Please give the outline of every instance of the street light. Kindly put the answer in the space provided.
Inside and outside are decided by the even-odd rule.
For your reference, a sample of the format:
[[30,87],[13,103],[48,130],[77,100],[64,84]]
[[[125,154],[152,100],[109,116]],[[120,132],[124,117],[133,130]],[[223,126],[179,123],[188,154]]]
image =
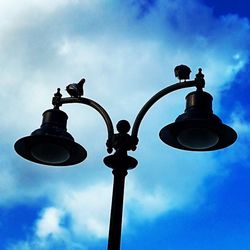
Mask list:
[[46,165],[59,166],[65,166],[77,164],[83,161],[87,156],[86,150],[79,144],[75,142],[73,137],[66,130],[67,115],[59,109],[63,104],[74,103],[86,104],[99,112],[107,125],[108,139],[106,144],[107,150],[110,155],[104,158],[105,165],[113,169],[114,180],[113,187],[108,244],[108,250],[120,250],[120,245],[125,175],[127,175],[127,170],[135,168],[138,163],[136,159],[128,155],[128,151],[135,150],[138,143],[138,134],[140,125],[147,111],[160,99],[170,93],[183,88],[196,87],[196,90],[190,93],[186,97],[186,108],[183,114],[177,117],[175,122],[166,126],[160,130],[159,136],[163,142],[173,147],[184,150],[197,151],[210,151],[224,148],[234,143],[237,138],[236,132],[228,126],[222,123],[219,117],[213,114],[212,105],[212,96],[203,90],[205,83],[204,76],[200,68],[194,80],[188,80],[191,71],[186,65],[180,65],[175,68],[175,74],[180,81],[165,88],[157,93],[142,107],[135,120],[130,135],[130,125],[128,121],[124,120],[119,121],[116,126],[118,133],[114,133],[113,124],[108,114],[102,106],[90,99],[82,97],[83,93],[82,85],[86,81],[83,79],[78,84],[71,84],[66,88],[71,97],[63,98],[59,88],[54,95],[52,102],[55,108],[47,110],[43,114],[43,119],[41,127],[35,131],[29,136],[19,139],[14,146],[17,153],[24,158],[33,162]]

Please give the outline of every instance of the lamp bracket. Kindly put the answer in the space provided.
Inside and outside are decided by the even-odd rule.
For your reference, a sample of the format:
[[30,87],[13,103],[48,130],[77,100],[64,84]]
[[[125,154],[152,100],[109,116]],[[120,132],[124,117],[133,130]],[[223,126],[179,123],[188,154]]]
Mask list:
[[112,153],[113,147],[112,148],[112,143],[114,135],[113,123],[110,117],[106,111],[101,105],[94,101],[90,99],[83,97],[62,97],[62,95],[60,92],[60,88],[58,88],[57,91],[52,99],[52,103],[54,107],[54,109],[57,109],[64,104],[77,103],[84,104],[93,108],[102,116],[105,122],[107,129],[108,135],[108,139],[106,144],[108,153]]
[[[115,149],[117,154],[117,152],[126,152],[130,150],[134,151],[138,142],[138,131],[143,118],[149,109],[159,100],[166,95],[179,89],[192,87],[196,87],[197,89],[202,91],[205,85],[204,75],[200,67],[195,79],[190,81],[185,80],[189,78],[189,75],[181,76],[179,71],[178,76],[182,79],[184,76],[185,81],[174,84],[167,87],[161,90],[152,97],[142,108],[138,114],[134,122],[131,135],[127,133],[130,128],[129,122],[122,120],[117,124],[117,129],[119,133],[114,134],[113,125],[111,120],[108,114],[103,107],[94,101],[90,99],[82,97],[70,97],[62,98],[62,94],[60,92],[60,88],[58,88],[52,100],[52,104],[54,105],[54,109],[57,109],[64,104],[69,103],[79,103],[88,105],[97,110],[103,117],[107,127],[108,133],[108,139],[106,143],[108,153],[112,153],[113,149]],[[125,133],[124,127],[129,127]]]
[[158,101],[163,97],[177,90],[185,88],[196,87],[197,89],[202,91],[202,89],[205,85],[204,74],[202,74],[202,70],[200,67],[197,74],[196,73],[196,77],[194,80],[186,81],[180,81],[180,82],[166,87],[158,92],[148,100],[139,112],[133,124],[131,136],[134,138],[138,138],[138,134],[140,125],[143,119],[150,108]]

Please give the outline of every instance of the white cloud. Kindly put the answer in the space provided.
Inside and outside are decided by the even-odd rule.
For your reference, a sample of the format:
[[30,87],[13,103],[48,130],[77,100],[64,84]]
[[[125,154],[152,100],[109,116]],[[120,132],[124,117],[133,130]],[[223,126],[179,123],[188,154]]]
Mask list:
[[6,250],[34,250],[32,249],[41,250],[53,250],[57,249],[74,250],[86,250],[89,249],[82,244],[79,244],[75,242],[71,241],[67,239],[60,239],[60,241],[54,240],[56,239],[51,239],[47,240],[38,238],[30,238],[29,240],[25,241],[21,241],[17,243],[15,243],[9,244]]
[[51,235],[54,237],[61,237],[63,233],[63,229],[61,225],[62,224],[63,216],[64,215],[63,211],[56,208],[50,207],[48,208],[46,208],[46,209],[41,216],[41,217],[37,222],[36,228],[36,232],[37,236],[41,238],[45,238]]
[[[250,123],[247,119],[246,116],[246,112],[244,108],[240,105],[239,105],[234,108],[234,109],[231,114],[231,121],[230,125],[234,128],[237,133],[238,137],[234,147],[220,158],[221,163],[223,164],[229,161],[234,162],[247,162],[248,160],[249,153],[250,131]],[[244,164],[244,166],[248,167],[248,164]]]
[[63,208],[70,218],[71,222],[71,228],[76,235],[90,235],[91,237],[104,238],[107,236],[108,230],[109,216],[108,212],[110,207],[110,192],[111,186],[103,183],[98,183],[85,188],[80,190],[75,190],[69,187],[64,189],[59,192],[55,205]]
[[237,109],[231,114],[231,118],[232,122],[231,123],[233,128],[237,131],[239,135],[244,136],[248,136],[250,133],[250,126],[249,121],[248,123],[244,117],[245,115],[244,108],[242,107],[237,107]]
[[[182,9],[182,1],[160,1],[143,17],[138,18],[138,6],[112,1],[108,4],[96,1],[75,1],[57,0],[50,4],[46,1],[26,1],[21,6],[14,0],[10,2],[0,2],[1,9],[10,16],[10,22],[0,24],[1,54],[2,73],[0,79],[4,91],[0,92],[1,101],[7,105],[0,105],[2,131],[5,135],[3,146],[10,158],[4,163],[9,167],[0,170],[4,185],[9,192],[5,192],[0,202],[9,204],[28,199],[32,200],[45,196],[50,203],[37,222],[36,237],[45,238],[50,234],[59,235],[66,232],[66,226],[61,223],[65,216],[71,219],[67,226],[75,236],[85,234],[86,238],[90,237],[101,239],[106,237],[110,206],[111,180],[108,170],[101,169],[102,157],[106,154],[105,149],[106,131],[102,120],[96,113],[76,106],[63,108],[69,113],[69,128],[80,143],[88,142],[89,157],[85,164],[86,168],[77,167],[63,170],[59,169],[44,168],[24,161],[13,154],[10,144],[17,138],[29,133],[40,125],[41,113],[50,107],[51,98],[57,87],[64,88],[67,83],[77,81],[83,77],[87,79],[85,92],[87,96],[101,103],[108,111],[115,122],[124,118],[132,121],[145,101],[169,82],[174,82],[173,75],[174,66],[182,63],[190,65],[193,70],[192,78],[198,67],[203,66],[207,81],[207,89],[211,91],[219,105],[221,89],[228,87],[235,76],[245,65],[249,56],[249,21],[235,16],[214,17],[210,9],[194,1]],[[167,148],[155,139],[160,128],[183,111],[184,107],[183,99],[187,92],[172,95],[150,111],[140,131],[140,143],[136,154],[140,164],[133,174],[129,175],[126,206],[127,212],[125,221],[129,224],[130,217],[153,219],[172,209],[179,209],[203,199],[200,192],[204,179],[215,172],[218,165],[213,154],[198,154],[182,152]],[[233,124],[241,131],[247,131],[247,127],[236,117]],[[13,19],[17,12],[22,24]],[[19,249],[29,249],[25,241]],[[12,11],[11,5],[16,6]],[[194,16],[194,12],[200,15]]]

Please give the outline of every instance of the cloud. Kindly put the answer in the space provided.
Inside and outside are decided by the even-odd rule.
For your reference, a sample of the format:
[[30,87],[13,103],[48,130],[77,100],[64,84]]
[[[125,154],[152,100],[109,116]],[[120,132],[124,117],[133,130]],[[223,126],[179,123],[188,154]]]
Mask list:
[[77,243],[72,241],[68,241],[64,239],[60,239],[60,241],[58,241],[54,239],[49,239],[31,238],[29,240],[25,241],[20,241],[17,243],[13,243],[9,244],[6,250],[30,250],[34,249],[39,250],[58,250],[62,249],[79,250],[86,250],[89,248],[86,248],[82,243],[81,245]]
[[110,192],[111,186],[104,183],[100,183],[89,186],[82,190],[76,190],[71,188],[67,188],[63,191],[62,189],[58,194],[57,200],[54,206],[62,207],[69,217],[71,222],[71,230],[77,235],[86,235],[91,237],[104,238],[107,236],[108,230],[107,232],[108,227],[107,226],[109,222],[109,217],[108,213],[110,206]]
[[54,237],[60,236],[63,234],[63,230],[61,224],[60,226],[63,215],[63,211],[60,210],[56,208],[50,207],[51,208],[47,208],[43,213],[40,219],[38,220],[37,225],[36,233],[38,237],[43,238],[45,238],[51,235],[56,236]]
[[[45,196],[49,202],[43,208],[36,223],[36,230],[29,246],[26,241],[18,243],[19,248],[12,244],[12,249],[28,249],[35,242],[46,242],[48,235],[60,235],[66,233],[68,238],[85,234],[85,238],[103,239],[107,234],[112,176],[102,165],[102,159],[105,155],[106,129],[101,117],[95,112],[79,105],[63,107],[69,115],[68,128],[79,143],[88,144],[89,159],[82,165],[65,169],[45,168],[25,161],[14,154],[12,145],[17,138],[30,133],[40,125],[42,112],[51,107],[51,98],[57,87],[61,87],[65,96],[64,86],[71,82],[75,82],[83,77],[87,79],[85,91],[87,97],[93,98],[107,109],[114,122],[124,118],[133,121],[140,108],[154,93],[166,86],[168,82],[173,82],[173,68],[180,63],[191,65],[193,78],[200,65],[204,68],[208,90],[215,96],[216,112],[223,108],[220,104],[221,89],[229,88],[235,76],[245,65],[249,56],[249,21],[234,15],[215,17],[211,9],[194,0],[182,9],[183,1],[156,1],[142,13],[143,1],[131,1],[127,2],[113,1],[108,5],[103,1],[54,1],[51,5],[46,1],[26,1],[21,6],[14,0],[9,3],[1,3],[2,11],[10,16],[9,21],[1,24],[1,77],[2,90],[0,96],[2,103],[0,110],[3,115],[1,122],[2,131],[1,146],[7,157],[1,160],[1,184],[9,192],[4,192],[0,201],[1,205],[13,205],[27,200],[31,202]],[[159,130],[184,110],[184,97],[187,92],[181,91],[159,102],[147,115],[140,130],[140,141],[136,155],[139,161],[139,168],[129,174],[127,182],[125,227],[133,217],[135,221],[152,220],[169,211],[202,203],[203,180],[217,171],[219,162],[216,153],[200,154],[177,151],[162,144],[156,138]],[[233,124],[242,131],[247,129],[236,116]],[[67,224],[62,223],[67,218]],[[16,6],[12,11],[11,5]]]
[[[231,122],[230,126],[232,126],[235,130],[236,131],[238,136],[237,141],[234,147],[229,151],[220,159],[222,164],[223,164],[229,161],[234,162],[248,162],[249,149],[250,135],[250,123],[246,116],[246,110],[239,104],[237,105],[236,105],[232,113],[231,114]],[[248,167],[248,164],[244,164],[244,166]]]
[[57,208],[53,207],[46,207],[42,212],[36,222],[36,224],[32,231],[34,233],[30,235],[24,240],[18,242],[10,243],[6,249],[7,250],[30,250],[34,249],[38,250],[61,249],[70,249],[75,250],[86,249],[83,244],[79,244],[73,241],[70,237],[70,233],[69,229],[65,227],[65,212]]
[[248,122],[247,121],[245,117],[245,109],[243,107],[239,106],[237,107],[236,107],[234,111],[231,115],[232,125],[239,134],[243,136],[248,136],[250,131],[250,127]]

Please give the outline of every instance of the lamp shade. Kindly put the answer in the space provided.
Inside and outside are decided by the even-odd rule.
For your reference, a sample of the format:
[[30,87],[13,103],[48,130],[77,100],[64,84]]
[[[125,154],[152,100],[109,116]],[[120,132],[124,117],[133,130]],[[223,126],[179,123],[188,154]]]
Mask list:
[[209,151],[224,148],[234,143],[237,138],[237,134],[233,129],[226,125],[222,123],[221,119],[217,116],[213,114],[212,107],[212,96],[208,93],[201,90],[197,90],[188,94],[186,97],[186,107],[185,111],[182,115],[178,116],[174,123],[168,125],[161,129],[160,133],[160,137],[163,142],[171,146],[179,149],[195,151]]
[[17,153],[24,158],[31,161],[42,164],[46,165],[59,166],[64,166],[73,165],[82,162],[87,156],[87,152],[82,146],[75,142],[73,137],[67,132],[66,128],[66,124],[68,117],[66,113],[60,110],[56,109],[51,109],[43,112],[43,119],[41,127],[33,132],[31,135],[20,139],[15,143],[14,147]]

